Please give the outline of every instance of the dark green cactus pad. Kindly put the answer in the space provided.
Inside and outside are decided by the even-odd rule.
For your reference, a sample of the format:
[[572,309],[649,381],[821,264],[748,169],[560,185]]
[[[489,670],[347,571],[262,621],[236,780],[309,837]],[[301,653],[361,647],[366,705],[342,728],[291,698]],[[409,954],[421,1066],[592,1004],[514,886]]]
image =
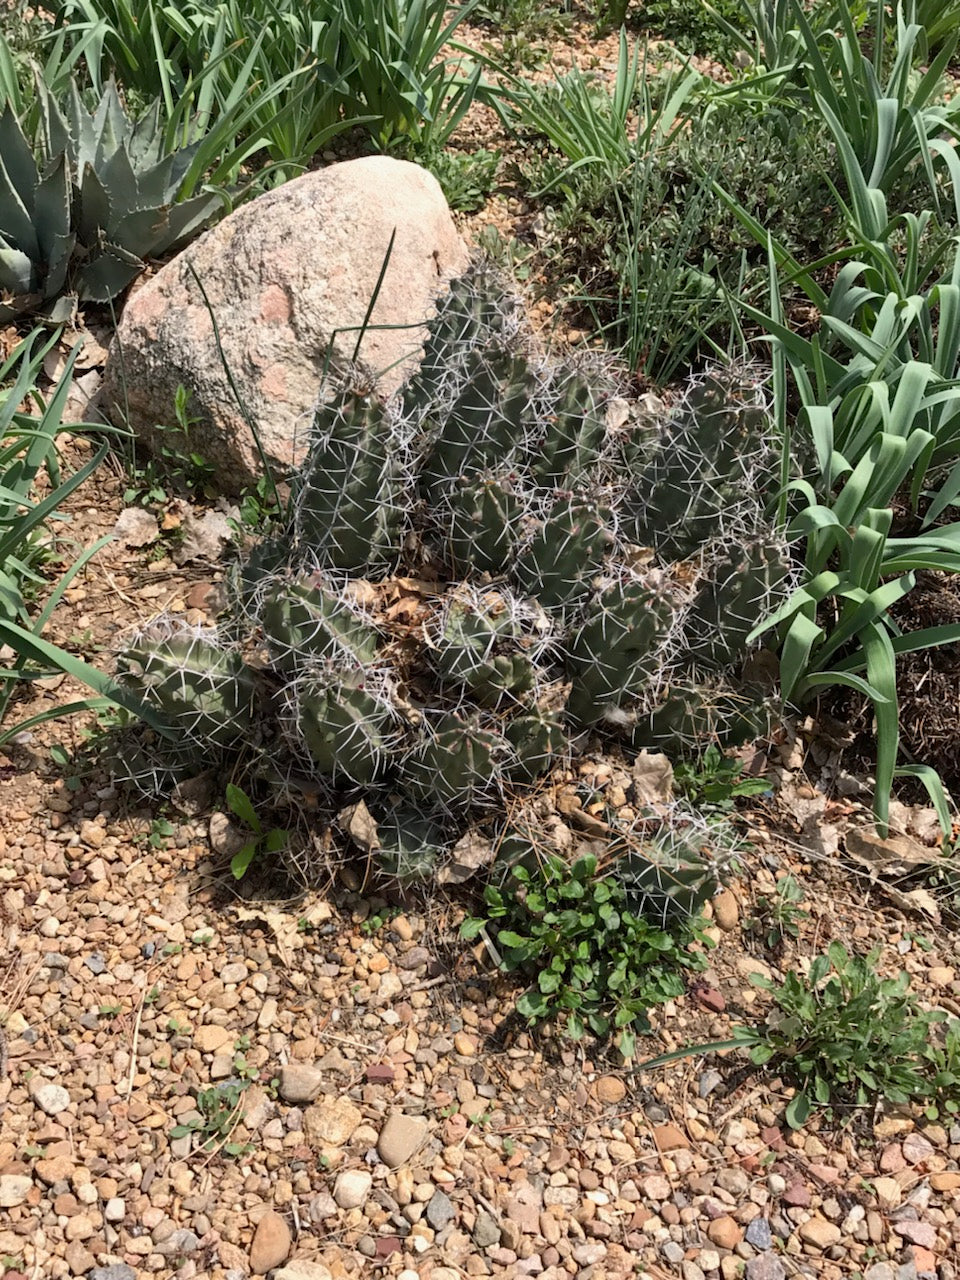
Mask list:
[[509,478],[483,477],[459,482],[448,495],[447,515],[443,522],[442,534],[454,573],[459,576],[472,572],[496,575],[504,571],[513,558],[525,505],[514,492]]
[[745,546],[735,544],[711,547],[705,556],[706,576],[695,598],[687,620],[688,650],[690,661],[699,665],[716,669],[727,667],[742,659],[747,649],[747,637],[770,610],[772,600],[780,595],[790,569],[786,548],[781,547],[772,539]]
[[664,647],[677,618],[677,607],[665,588],[653,589],[641,581],[614,585],[587,607],[586,620],[572,632],[566,650],[566,669],[573,683],[567,707],[570,716],[582,725],[599,724],[613,707],[619,707],[640,693],[658,668],[664,664]]
[[449,834],[441,825],[411,808],[399,806],[376,818],[379,847],[375,855],[375,869],[380,879],[395,882],[402,888],[425,884],[430,881],[437,871],[444,849],[449,843]]
[[499,732],[480,723],[479,717],[449,713],[439,719],[404,763],[402,771],[402,783],[413,795],[444,809],[465,809],[471,805],[488,801],[498,795],[503,779],[503,766],[512,754],[510,746]]
[[673,413],[654,459],[645,467],[624,504],[624,514],[633,513],[633,541],[654,547],[665,563],[690,557],[714,539],[737,535],[756,525],[779,483],[779,458],[769,439],[769,417],[749,391],[737,386],[734,378],[710,377],[692,384]]
[[507,694],[517,701],[535,688],[538,674],[536,665],[522,649],[525,638],[523,629],[504,602],[484,605],[483,600],[453,599],[446,607],[434,654],[436,668],[442,680],[465,687],[482,706],[496,706]]
[[346,664],[365,664],[373,661],[378,647],[378,636],[374,629],[362,621],[350,607],[319,586],[313,586],[308,582],[279,583],[267,597],[260,612],[261,622],[271,656],[276,666],[285,673],[297,672],[312,660],[338,660]]
[[245,666],[239,653],[222,647],[215,635],[185,626],[161,624],[145,633],[118,658],[118,675],[122,683],[138,692],[144,699],[154,705],[186,741],[204,747],[226,748],[251,736],[254,723],[258,689],[253,673]]
[[366,689],[367,676],[363,672],[345,673],[333,669],[326,680],[318,676],[306,678],[296,689],[297,723],[300,738],[317,770],[335,781],[368,786],[383,777],[391,765],[396,748],[395,717],[379,691]]
[[734,746],[761,735],[769,728],[770,712],[758,690],[744,689],[701,681],[671,686],[660,704],[652,711],[638,717],[630,738],[631,746],[636,750],[654,748],[683,755],[706,743],[715,742],[722,747]]
[[661,923],[681,917],[689,919],[699,915],[704,905],[718,887],[717,875],[700,851],[679,842],[668,844],[654,840],[645,844],[642,850],[615,841],[608,854],[615,864],[617,877],[626,890],[628,901],[636,914]]
[[514,569],[514,577],[521,591],[537,601],[544,609],[562,609],[581,603],[591,592],[594,578],[612,542],[610,513],[566,495],[556,502],[528,547],[518,556]]
[[495,348],[489,351],[472,353],[468,360],[466,382],[452,407],[445,413],[433,448],[423,468],[421,483],[430,502],[447,496],[458,479],[476,477],[491,468],[510,464],[510,459],[520,453],[528,424],[535,382],[526,358]]
[[527,714],[519,715],[508,723],[505,729],[505,737],[514,751],[515,758],[508,766],[510,780],[515,783],[529,783],[546,772],[568,748],[568,735],[559,713],[534,711]]
[[295,542],[321,567],[359,573],[384,570],[395,565],[409,498],[403,471],[403,455],[394,424],[382,405],[373,397],[348,396],[319,410],[315,427],[316,441],[302,470],[296,497]]
[[583,374],[573,373],[562,387],[559,398],[541,427],[541,434],[531,443],[531,471],[536,482],[546,488],[568,489],[576,487],[579,482],[598,463],[605,434],[604,403],[607,396]]

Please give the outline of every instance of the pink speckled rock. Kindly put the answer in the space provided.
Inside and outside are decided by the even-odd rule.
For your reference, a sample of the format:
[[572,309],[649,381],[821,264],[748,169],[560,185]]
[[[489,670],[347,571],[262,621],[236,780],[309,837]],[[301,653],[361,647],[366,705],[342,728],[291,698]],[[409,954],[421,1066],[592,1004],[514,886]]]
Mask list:
[[[179,383],[194,393],[189,412],[201,419],[191,430],[189,448],[215,465],[222,489],[236,491],[259,478],[262,469],[256,447],[219,358],[211,316],[188,266],[192,264],[210,300],[227,363],[272,464],[284,471],[302,459],[319,391],[327,348],[334,331],[362,324],[394,227],[396,239],[371,324],[416,325],[429,315],[445,282],[466,268],[469,252],[455,228],[440,187],[432,175],[414,164],[379,155],[336,164],[300,177],[234,211],[136,290],[126,304],[107,364],[101,403],[117,423],[127,421],[149,447],[158,443],[158,424],[174,425],[173,398]],[[361,370],[387,395],[415,369],[425,331],[419,328],[372,330],[366,334],[360,353]],[[357,333],[345,333],[333,340],[340,368],[353,352]],[[168,446],[185,444],[167,430],[161,437]]]

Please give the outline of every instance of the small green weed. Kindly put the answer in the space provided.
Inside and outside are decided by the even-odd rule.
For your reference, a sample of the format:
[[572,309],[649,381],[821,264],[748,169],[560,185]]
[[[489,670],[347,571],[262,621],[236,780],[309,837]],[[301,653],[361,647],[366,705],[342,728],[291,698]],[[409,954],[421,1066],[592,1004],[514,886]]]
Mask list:
[[[705,54],[729,63],[738,46],[718,25],[702,0],[645,0],[640,6],[631,6],[630,0],[601,0],[598,16],[601,25],[619,26],[632,18],[644,28],[670,40],[683,52]],[[713,6],[722,18],[737,29],[744,30],[744,12],[739,0],[713,0]]]
[[384,905],[366,918],[359,926],[360,932],[365,936],[370,936],[378,932],[387,924],[402,912],[399,906]]
[[276,491],[269,477],[261,476],[255,486],[244,490],[239,498],[239,521],[231,521],[238,526],[237,533],[252,532],[264,533],[268,527],[280,514]]
[[99,1015],[105,1018],[112,1019],[118,1016],[121,1012],[122,1006],[118,1003],[108,1003],[99,1005]]
[[770,790],[770,782],[763,778],[743,778],[743,760],[724,756],[715,744],[711,744],[697,762],[685,762],[675,766],[674,779],[679,793],[699,807],[728,812],[734,808],[734,801],[739,798],[762,794]]
[[132,838],[135,844],[146,844],[153,849],[158,850],[167,848],[167,841],[176,834],[176,828],[170,821],[163,817],[158,817],[151,820],[148,830],[136,833]]
[[566,1036],[576,1040],[589,1033],[601,1039],[612,1035],[625,1059],[634,1056],[637,1034],[649,1031],[648,1008],[684,993],[684,969],[702,968],[700,956],[684,948],[696,934],[695,926],[686,921],[684,937],[676,938],[627,911],[625,890],[613,878],[597,878],[597,858],[587,854],[569,865],[557,856],[547,857],[536,870],[515,866],[503,888],[486,887],[486,915],[464,921],[460,936],[471,940],[488,929],[500,953],[500,968],[507,973],[518,972],[536,979],[516,1004],[517,1010],[532,1026],[556,1018]]
[[960,1112],[960,1020],[949,1023],[943,1045],[936,1045],[931,1028],[948,1017],[943,1011],[923,1012],[909,989],[909,976],[903,971],[894,978],[883,978],[876,972],[877,950],[865,956],[850,955],[842,944],[834,941],[812,964],[807,978],[791,971],[780,986],[756,974],[750,980],[770,992],[776,1008],[749,1053],[755,1065],[773,1063],[785,1078],[798,1087],[785,1113],[790,1127],[801,1128],[816,1104],[824,1108],[862,1107],[880,1097],[892,1103],[926,1102],[930,1118]]
[[[199,454],[177,443],[162,443],[158,451],[139,466],[133,457],[124,460],[131,480],[123,494],[124,505],[156,506],[164,504],[176,493],[186,493],[207,498],[214,496],[216,468]],[[189,411],[191,392],[180,383],[175,392],[174,407],[176,426],[170,428],[171,437],[176,435],[189,442],[190,430],[200,419]]]
[[261,854],[275,854],[287,846],[290,832],[279,828],[265,829],[248,795],[239,787],[231,783],[226,786],[226,799],[229,808],[251,832],[251,836],[240,850],[232,857],[230,866],[233,876],[239,880],[245,875],[252,861]]
[[761,895],[757,901],[757,914],[746,922],[746,927],[750,932],[763,938],[766,946],[773,950],[781,948],[788,937],[795,939],[799,937],[799,923],[810,915],[798,905],[804,900],[804,892],[792,875],[787,875],[778,881],[773,895]]
[[430,170],[437,179],[451,208],[463,212],[473,212],[481,208],[489,197],[494,187],[501,153],[497,151],[466,152],[447,149],[434,152],[418,158],[419,163]]
[[496,32],[497,40],[495,55],[500,64],[515,70],[542,66],[550,57],[551,45],[565,35],[570,21],[569,3],[565,0],[484,0],[472,14],[472,21]]
[[209,1152],[219,1149],[227,1156],[235,1157],[248,1153],[252,1148],[252,1144],[232,1142],[229,1137],[242,1117],[242,1097],[251,1080],[246,1079],[238,1083],[232,1082],[198,1091],[196,1100],[198,1115],[183,1123],[174,1126],[169,1132],[170,1139],[182,1138],[194,1134],[202,1135],[197,1149]]

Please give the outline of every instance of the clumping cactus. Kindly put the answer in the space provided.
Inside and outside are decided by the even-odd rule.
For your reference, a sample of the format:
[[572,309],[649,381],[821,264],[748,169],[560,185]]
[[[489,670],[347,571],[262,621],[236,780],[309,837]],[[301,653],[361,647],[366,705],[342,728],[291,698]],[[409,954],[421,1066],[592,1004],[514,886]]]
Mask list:
[[695,810],[676,803],[670,810],[654,816],[642,814],[629,829],[617,831],[606,856],[617,879],[624,887],[628,902],[636,914],[668,926],[672,919],[696,917],[719,887],[721,875],[736,851],[735,845],[721,850],[716,849],[716,830]]
[[[246,770],[247,782],[295,777],[322,797],[336,841],[334,814],[362,800],[377,831],[366,852],[385,878],[405,885],[432,876],[456,841],[478,823],[499,847],[514,797],[596,736],[629,752],[647,745],[696,745],[748,734],[764,719],[763,691],[739,679],[751,630],[790,588],[788,553],[765,516],[780,479],[762,389],[745,369],[720,369],[694,379],[676,396],[657,433],[627,431],[609,403],[618,388],[613,372],[594,361],[560,361],[532,351],[515,300],[489,267],[478,263],[452,286],[432,323],[420,371],[387,403],[349,385],[319,406],[312,450],[294,478],[288,525],[236,570],[233,607],[221,631],[199,632],[170,625],[139,637],[119,658],[123,678],[187,733],[177,746],[209,765],[211,753]],[[698,908],[712,881],[687,822],[683,839],[640,847],[637,832],[621,835],[623,872],[642,908],[659,916]]]

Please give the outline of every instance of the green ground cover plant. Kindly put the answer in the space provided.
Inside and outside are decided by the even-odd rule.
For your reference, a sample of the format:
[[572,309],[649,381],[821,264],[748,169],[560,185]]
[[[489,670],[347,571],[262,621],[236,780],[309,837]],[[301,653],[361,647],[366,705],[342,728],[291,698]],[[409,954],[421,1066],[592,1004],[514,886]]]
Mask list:
[[751,980],[771,993],[776,1008],[749,1054],[754,1065],[772,1065],[796,1084],[796,1093],[786,1109],[785,1118],[792,1128],[801,1128],[815,1106],[841,1111],[864,1107],[880,1098],[897,1105],[917,1101],[927,1106],[931,1117],[956,1114],[960,1106],[960,1021],[947,1024],[945,1037],[937,1038],[934,1028],[948,1021],[944,1011],[923,1012],[911,991],[908,973],[902,971],[894,978],[883,978],[876,971],[877,951],[865,956],[852,955],[837,941],[813,961],[806,977],[790,972],[780,986],[755,974]]
[[469,918],[461,927],[461,937],[468,940],[483,936],[495,952],[501,971],[535,978],[531,987],[517,1000],[516,1011],[534,1027],[555,1020],[563,1034],[575,1041],[588,1034],[601,1040],[612,1039],[625,1059],[635,1056],[637,1035],[649,1032],[648,1009],[684,993],[686,973],[704,967],[703,951],[690,951],[687,944],[700,935],[695,918],[685,915],[668,931],[637,912],[624,879],[602,872],[595,854],[585,854],[572,862],[553,855],[532,866],[514,866],[504,887],[488,886],[485,891],[483,915]]

